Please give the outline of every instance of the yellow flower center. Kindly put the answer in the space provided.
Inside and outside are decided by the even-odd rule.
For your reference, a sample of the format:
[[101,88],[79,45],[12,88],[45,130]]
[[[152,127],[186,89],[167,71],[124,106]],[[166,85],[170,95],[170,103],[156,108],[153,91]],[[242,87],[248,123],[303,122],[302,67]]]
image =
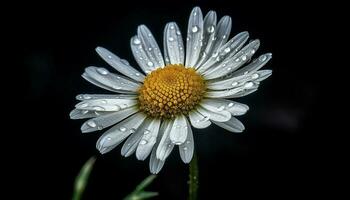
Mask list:
[[186,68],[182,65],[167,65],[166,67],[157,69],[152,72],[145,78],[144,83],[139,89],[139,102],[140,110],[147,114],[149,116],[159,118],[172,118],[179,114],[186,114],[194,108],[201,101],[206,89],[205,83],[201,75],[197,74],[193,68]]

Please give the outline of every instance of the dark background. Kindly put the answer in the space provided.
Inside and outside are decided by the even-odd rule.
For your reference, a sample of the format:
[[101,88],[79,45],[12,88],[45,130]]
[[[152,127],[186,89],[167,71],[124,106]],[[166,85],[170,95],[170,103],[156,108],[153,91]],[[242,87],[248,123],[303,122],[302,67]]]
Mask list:
[[[80,76],[86,66],[93,65],[110,68],[94,51],[96,46],[103,46],[136,66],[129,45],[129,38],[134,35],[139,24],[146,24],[154,34],[161,48],[163,28],[168,21],[176,21],[185,35],[190,10],[195,6],[200,6],[204,14],[214,9],[220,17],[230,14],[233,23],[231,36],[245,30],[249,31],[251,38],[258,38],[262,41],[258,53],[273,52],[273,58],[264,69],[273,69],[273,75],[262,83],[258,91],[237,101],[248,104],[250,109],[247,114],[238,118],[247,126],[243,134],[230,133],[213,125],[203,131],[194,129],[196,150],[199,158],[200,199],[245,199],[252,196],[285,198],[290,197],[308,197],[327,194],[327,188],[330,183],[325,182],[327,171],[320,163],[324,154],[320,142],[323,136],[319,134],[324,128],[319,120],[326,111],[322,110],[321,75],[326,61],[315,64],[315,53],[323,39],[319,33],[324,32],[323,27],[330,23],[318,15],[323,12],[319,5],[308,6],[301,2],[277,2],[225,1],[149,1],[137,2],[133,1],[106,3],[85,2],[77,6],[69,4],[58,3],[34,4],[27,8],[23,6],[22,15],[12,25],[16,39],[12,40],[17,45],[16,54],[21,54],[21,59],[16,59],[23,68],[21,72],[21,109],[25,114],[10,135],[10,140],[16,142],[10,150],[13,155],[10,162],[15,164],[13,168],[21,178],[12,179],[10,184],[20,189],[18,193],[11,193],[16,197],[23,195],[32,196],[36,199],[70,199],[74,180],[84,162],[92,156],[96,154],[97,160],[83,199],[120,199],[128,194],[143,179],[149,175],[148,162],[137,161],[134,155],[124,159],[120,154],[120,146],[106,155],[100,155],[95,148],[95,143],[102,132],[81,134],[80,127],[83,121],[74,121],[69,119],[69,113],[76,103],[75,96],[80,93],[109,93],[90,84]],[[176,149],[170,157],[149,190],[160,192],[158,199],[186,199],[187,192],[188,165],[183,164]]]

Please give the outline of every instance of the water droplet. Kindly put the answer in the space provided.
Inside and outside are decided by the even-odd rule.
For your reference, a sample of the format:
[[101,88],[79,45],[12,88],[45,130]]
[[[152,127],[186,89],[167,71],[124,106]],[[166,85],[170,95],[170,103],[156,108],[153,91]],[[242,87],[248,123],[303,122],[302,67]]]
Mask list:
[[191,39],[188,37],[187,36],[186,41],[189,41]]
[[107,58],[112,59],[112,56],[110,55],[107,56],[109,57]]
[[97,111],[94,111],[95,115],[98,116],[101,114]]
[[148,51],[152,51],[152,48],[150,47],[149,46]]
[[140,142],[141,145],[143,145],[147,144],[147,140],[142,139]]
[[225,108],[225,106],[221,105],[223,106],[218,107],[217,110],[219,111],[223,111]]
[[95,106],[92,108],[96,111],[105,111],[105,109],[103,107],[99,106]]
[[111,137],[107,137],[106,140],[110,141],[111,139]]
[[245,82],[244,88],[248,89],[252,87],[253,87],[254,83],[253,85],[253,82],[247,82],[246,84]]
[[217,38],[216,37],[212,37],[212,41],[215,41]]
[[97,72],[103,75],[107,75],[109,72],[104,68],[97,68]]
[[133,42],[136,46],[137,45],[141,44],[141,42],[139,38],[137,37],[136,36],[133,40]]
[[103,104],[107,104],[107,100],[101,100],[100,102]]
[[185,142],[188,144],[192,143],[188,140]]
[[244,75],[248,74],[249,72],[250,71],[246,71],[245,73],[244,71]]
[[235,62],[239,62],[240,60],[238,57],[236,60],[235,58]]
[[151,67],[153,66],[153,63],[149,61],[147,64],[150,68]]
[[198,32],[199,28],[197,26],[193,26],[192,29],[193,34],[194,33]]
[[168,147],[171,147],[172,145],[173,144],[168,144]]
[[177,36],[178,35],[181,35],[181,32],[180,31],[176,31]]
[[229,71],[233,68],[229,67],[225,69],[227,69],[227,71]]
[[115,85],[111,86],[115,89],[119,90],[122,89],[120,86],[113,86]]
[[252,49],[251,52],[251,54],[254,54],[255,53],[255,49]]
[[146,135],[150,133],[150,130],[146,129],[145,130],[143,134]]
[[88,113],[90,111],[86,110],[81,110],[81,114],[83,114],[83,115]]
[[171,24],[170,29],[174,29],[175,28],[173,24],[172,26]]
[[259,78],[259,74],[256,74],[256,73],[251,76],[252,79],[256,79]]
[[211,27],[208,27],[207,31],[210,33],[213,33],[215,29],[215,27],[213,26],[209,26]]
[[197,14],[197,12],[194,12],[194,16],[198,15]]
[[147,36],[152,37],[152,34],[150,33],[147,34],[149,35]]
[[88,120],[87,125],[94,128],[95,126],[96,128],[96,123],[93,121],[89,121]]
[[214,58],[218,56],[218,52],[217,51],[213,53],[212,56],[213,58],[214,56]]
[[140,73],[135,73],[136,76],[140,76]]
[[102,130],[104,128],[102,126],[98,126],[97,128],[98,130]]
[[228,47],[224,49],[225,53],[228,53],[232,50]]
[[231,103],[228,104],[228,107],[231,107],[235,104],[231,102]]
[[86,94],[85,95],[84,94],[82,98],[84,98],[86,100],[93,98],[92,97]]
[[186,147],[184,147],[183,150],[186,151],[189,149]]
[[175,142],[176,145],[181,145],[183,143],[181,142]]
[[121,127],[118,129],[122,132],[125,132],[127,129],[125,127]]
[[130,133],[135,133],[136,131],[136,129],[135,128],[131,128],[130,131]]
[[84,108],[88,106],[88,103],[84,103],[79,106],[80,108]]
[[244,61],[247,60],[247,56],[245,55],[243,56],[242,57],[243,62]]
[[174,41],[174,38],[173,37],[169,37],[168,39],[170,42]]
[[234,83],[233,81],[231,85],[233,86],[233,87],[238,85],[238,82],[234,81]]
[[124,64],[126,65],[130,65],[128,61],[124,59],[119,60]]
[[261,55],[259,58],[260,61],[263,62],[267,59],[267,56],[265,55]]

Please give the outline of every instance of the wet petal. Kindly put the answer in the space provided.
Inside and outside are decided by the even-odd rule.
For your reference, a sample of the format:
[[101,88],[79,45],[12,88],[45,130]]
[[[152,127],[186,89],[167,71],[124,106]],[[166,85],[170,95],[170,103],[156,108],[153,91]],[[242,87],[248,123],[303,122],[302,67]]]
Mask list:
[[157,138],[161,121],[158,119],[152,119],[152,120],[147,127],[140,131],[143,131],[143,135],[141,140],[136,150],[136,156],[138,160],[145,160],[151,152],[152,149],[157,140]]
[[166,25],[164,32],[164,49],[166,61],[167,64],[184,64],[184,46],[180,30],[176,23],[172,22]]
[[234,117],[232,117],[229,121],[225,122],[213,122],[217,125],[231,132],[239,133],[243,131],[245,128],[243,124],[237,119]]
[[188,129],[186,121],[187,121],[185,116],[181,114],[175,118],[174,122],[171,128],[170,134],[170,138],[171,142],[177,145],[179,145],[186,141],[188,130]]
[[190,125],[188,121],[186,120],[187,121],[188,131],[187,138],[185,142],[183,144],[179,145],[179,148],[180,156],[184,163],[189,163],[192,159],[194,151],[194,142],[192,130]]
[[208,116],[205,116],[199,113],[198,111],[194,110],[189,113],[189,118],[191,123],[193,127],[200,129],[206,128],[207,127],[211,125],[211,121],[210,121]]

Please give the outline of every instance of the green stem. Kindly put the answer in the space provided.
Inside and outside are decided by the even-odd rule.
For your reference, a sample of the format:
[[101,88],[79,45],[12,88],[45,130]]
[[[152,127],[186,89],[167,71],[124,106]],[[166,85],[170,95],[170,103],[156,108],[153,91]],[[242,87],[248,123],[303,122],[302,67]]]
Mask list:
[[194,155],[191,162],[190,161],[189,172],[189,195],[188,200],[197,200],[198,184],[198,165],[196,153],[194,151]]

